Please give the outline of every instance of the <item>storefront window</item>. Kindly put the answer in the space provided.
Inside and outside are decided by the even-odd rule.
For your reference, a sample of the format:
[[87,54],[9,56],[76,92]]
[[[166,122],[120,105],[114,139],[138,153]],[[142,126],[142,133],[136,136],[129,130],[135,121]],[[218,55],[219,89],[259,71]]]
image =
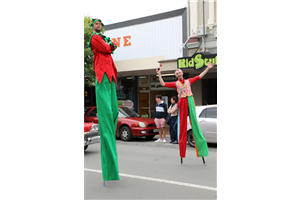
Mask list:
[[139,89],[138,87],[139,93],[139,113],[142,117],[146,117],[146,118],[150,117],[150,114],[149,109],[150,111],[149,102],[149,97],[150,99],[149,92],[149,76],[140,76],[138,77]]
[[135,105],[133,97],[133,77],[119,77],[117,81],[116,89],[118,104],[119,106],[123,106],[133,110]]
[[213,54],[217,54],[217,48],[212,48],[207,50],[209,51],[209,52]]

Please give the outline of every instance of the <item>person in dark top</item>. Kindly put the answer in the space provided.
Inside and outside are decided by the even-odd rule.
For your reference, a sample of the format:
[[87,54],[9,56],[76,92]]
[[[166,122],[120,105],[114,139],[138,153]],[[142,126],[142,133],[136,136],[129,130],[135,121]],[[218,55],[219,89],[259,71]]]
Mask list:
[[178,115],[177,98],[178,97],[174,96],[172,97],[171,98],[171,104],[168,110],[169,116],[169,121],[170,137],[171,141],[170,143],[174,144],[178,144],[177,135],[177,129],[175,128],[175,124],[177,120]]
[[[158,127],[159,133],[159,139],[154,142],[166,142],[166,133],[165,128],[167,113],[167,105],[162,100],[162,96],[160,95],[156,95],[156,101],[157,103],[155,107],[154,119],[157,129]],[[162,138],[163,135],[163,140]]]

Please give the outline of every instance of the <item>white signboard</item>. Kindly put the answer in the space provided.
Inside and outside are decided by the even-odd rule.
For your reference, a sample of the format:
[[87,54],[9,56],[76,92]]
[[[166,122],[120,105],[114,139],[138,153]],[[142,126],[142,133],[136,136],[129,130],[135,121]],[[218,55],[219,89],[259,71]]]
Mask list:
[[118,100],[118,104],[119,106],[123,106],[128,108],[131,109],[134,105],[134,103],[130,100]]
[[175,17],[169,18],[146,23],[129,26],[110,30],[106,30],[104,35],[108,36],[116,43],[118,47],[115,52],[112,56],[114,61],[118,61],[151,57],[161,56],[165,56],[165,59],[174,59],[177,55],[182,58],[182,52],[180,52],[182,45],[182,16],[177,16]]

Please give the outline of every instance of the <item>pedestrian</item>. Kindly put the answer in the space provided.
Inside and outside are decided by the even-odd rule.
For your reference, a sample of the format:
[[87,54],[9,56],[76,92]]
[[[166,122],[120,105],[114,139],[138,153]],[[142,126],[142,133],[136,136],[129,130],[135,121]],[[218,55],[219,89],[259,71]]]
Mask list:
[[174,96],[172,97],[171,98],[171,104],[168,110],[169,116],[169,122],[170,136],[171,140],[170,143],[174,144],[178,144],[177,135],[177,129],[175,128],[175,124],[177,120],[178,115],[177,98],[178,97]]
[[197,118],[195,108],[195,104],[192,91],[190,86],[195,82],[203,78],[203,77],[214,65],[214,63],[209,63],[204,71],[196,77],[185,80],[183,77],[183,72],[181,69],[177,69],[174,74],[179,79],[175,82],[165,83],[161,76],[161,71],[158,69],[156,69],[159,79],[161,86],[166,87],[173,88],[177,90],[179,100],[178,101],[177,105],[179,109],[179,116],[178,120],[179,132],[179,148],[180,158],[184,158],[186,154],[187,132],[187,117],[189,113],[191,122],[195,144],[195,148],[197,157],[203,157],[208,156],[208,148],[207,143],[203,134],[197,122]]
[[99,131],[101,139],[101,154],[102,176],[104,181],[115,180],[119,180],[119,176],[118,161],[116,145],[116,138],[115,134],[118,120],[118,113],[119,115],[116,91],[117,74],[117,70],[111,55],[117,47],[110,39],[102,34],[103,30],[102,28],[104,25],[100,19],[91,19],[91,25],[93,28],[93,33],[90,38],[89,45],[93,52],[94,68],[96,77],[95,80],[95,87],[96,101],[98,117]]
[[155,108],[154,119],[157,129],[158,127],[159,133],[159,139],[158,139],[154,142],[166,142],[166,133],[165,128],[167,113],[167,107],[166,103],[162,101],[162,96],[160,95],[156,95],[156,103],[157,101]]

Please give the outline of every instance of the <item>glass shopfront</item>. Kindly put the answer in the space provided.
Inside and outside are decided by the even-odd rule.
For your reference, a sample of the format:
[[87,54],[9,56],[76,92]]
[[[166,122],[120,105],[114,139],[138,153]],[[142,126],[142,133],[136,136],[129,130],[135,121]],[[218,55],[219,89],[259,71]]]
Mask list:
[[139,94],[138,92],[139,100],[139,114],[143,117],[149,117],[150,119],[150,111],[149,113],[150,106],[149,108],[150,102],[149,84],[149,76],[139,76],[138,79],[138,86]]
[[128,108],[132,110],[135,110],[135,108],[134,108],[136,104],[135,105],[134,94],[134,77],[121,77],[117,79],[117,82],[116,89],[118,104],[119,106],[123,106]]

